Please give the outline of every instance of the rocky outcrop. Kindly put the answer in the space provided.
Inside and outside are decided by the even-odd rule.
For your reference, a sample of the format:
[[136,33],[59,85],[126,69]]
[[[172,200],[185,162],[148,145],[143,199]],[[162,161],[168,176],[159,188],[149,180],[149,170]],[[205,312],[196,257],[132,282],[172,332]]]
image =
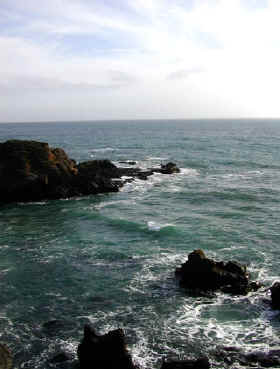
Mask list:
[[136,369],[137,367],[133,364],[131,356],[128,351],[125,344],[125,337],[122,329],[118,329],[111,331],[104,335],[97,335],[93,328],[89,325],[85,325],[84,330],[84,336],[81,343],[78,347],[77,353],[81,369],[90,369],[94,368],[103,369],[113,369],[117,368],[128,369]]
[[230,261],[226,263],[222,261],[218,262],[207,257],[202,250],[195,250],[188,255],[188,260],[178,268],[176,270],[176,275],[179,278],[181,286],[189,289],[195,289],[203,291],[211,291],[220,290],[224,292],[235,294],[245,294],[252,290],[257,290],[260,286],[260,284],[253,282],[249,283],[249,274],[247,271],[246,266],[240,264],[234,261]]
[[276,283],[275,281],[271,288],[269,289],[271,293],[271,299],[272,307],[276,309],[280,309],[280,282],[277,281]]
[[[11,140],[0,144],[0,203],[6,203],[22,201],[36,201],[44,199],[54,199],[101,193],[116,192],[125,182],[134,178],[146,179],[155,172],[159,172],[165,174],[171,174],[180,171],[175,164],[169,163],[159,168],[149,169],[144,171],[139,168],[118,168],[108,160],[94,160],[78,164],[74,160],[69,158],[63,149],[49,147],[48,143],[32,141]],[[121,179],[122,176],[130,177],[130,179]]]

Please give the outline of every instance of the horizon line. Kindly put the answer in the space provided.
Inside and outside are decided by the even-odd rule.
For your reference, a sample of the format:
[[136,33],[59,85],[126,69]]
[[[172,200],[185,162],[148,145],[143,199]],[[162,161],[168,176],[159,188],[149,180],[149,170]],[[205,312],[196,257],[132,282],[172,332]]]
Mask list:
[[98,119],[68,120],[43,120],[21,121],[0,121],[0,124],[36,124],[57,123],[76,123],[99,122],[119,122],[123,121],[127,122],[131,121],[132,122],[157,121],[194,121],[198,120],[203,121],[222,120],[226,121],[233,120],[280,120],[280,116],[278,117],[231,117],[223,118],[219,117],[213,118],[207,118],[203,117],[197,118],[136,118],[114,119]]

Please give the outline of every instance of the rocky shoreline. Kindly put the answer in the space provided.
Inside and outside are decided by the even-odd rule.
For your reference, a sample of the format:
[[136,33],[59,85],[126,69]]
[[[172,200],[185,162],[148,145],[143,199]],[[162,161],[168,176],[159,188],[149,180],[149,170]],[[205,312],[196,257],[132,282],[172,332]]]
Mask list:
[[[235,261],[230,261],[226,262],[209,259],[202,250],[195,250],[188,255],[188,260],[175,270],[175,275],[180,281],[180,286],[191,293],[195,291],[197,295],[219,291],[235,295],[245,295],[262,287],[261,283],[250,281],[250,275],[245,266]],[[94,368],[105,369],[111,369],[118,367],[125,369],[142,369],[133,363],[133,359],[126,346],[125,342],[126,340],[124,331],[120,329],[113,330],[103,335],[98,335],[93,327],[89,325],[85,325],[83,338],[77,349],[77,355],[81,369],[90,369]],[[195,359],[166,359],[164,358],[160,369],[204,369],[217,368],[217,364],[211,365],[211,359],[221,363],[219,369],[242,368],[246,369],[253,368],[280,368],[280,347],[271,348],[265,352],[259,351],[247,352],[238,347],[233,347],[221,346],[208,351],[209,358],[203,354]],[[280,305],[280,282],[275,282],[273,286],[267,290],[271,290],[271,299],[270,303],[271,307],[279,309]],[[266,293],[265,289],[261,292]]]
[[69,158],[63,149],[59,148],[52,148],[46,143],[34,141],[10,140],[0,144],[0,204],[5,204],[15,202],[23,202],[65,198],[103,193],[116,192],[128,181],[131,181],[136,178],[145,180],[154,173],[170,174],[180,172],[179,168],[174,163],[168,163],[158,168],[150,168],[146,170],[139,168],[120,168],[116,166],[108,160],[93,160],[77,164],[75,160]]

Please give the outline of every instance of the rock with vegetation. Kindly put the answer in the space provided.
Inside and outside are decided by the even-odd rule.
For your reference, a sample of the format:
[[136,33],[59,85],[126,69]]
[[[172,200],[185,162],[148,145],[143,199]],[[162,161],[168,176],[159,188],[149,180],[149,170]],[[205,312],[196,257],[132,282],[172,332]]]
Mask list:
[[[116,192],[127,181],[135,178],[144,179],[156,172],[171,174],[179,171],[175,164],[169,163],[162,167],[143,171],[139,168],[119,168],[108,160],[93,160],[78,164],[74,160],[69,158],[62,148],[52,148],[46,143],[34,141],[20,140],[10,140],[0,144],[0,204],[15,202],[37,201],[45,199],[55,199],[94,194],[101,193]],[[122,179],[123,176],[131,178]]]
[[78,347],[77,353],[81,369],[90,369],[94,368],[103,369],[113,369],[117,368],[128,369],[134,369],[138,368],[133,364],[132,358],[126,347],[124,333],[122,329],[118,329],[111,331],[104,335],[98,335],[90,325],[85,325],[84,330],[84,336]]
[[202,250],[195,250],[188,255],[188,260],[178,268],[176,270],[176,274],[180,281],[180,285],[188,289],[193,289],[203,291],[210,291],[221,290],[221,291],[233,294],[247,294],[249,291],[256,290],[260,287],[260,284],[256,282],[249,282],[249,275],[246,266],[234,261],[225,262],[221,261],[219,262],[206,257],[206,256]]

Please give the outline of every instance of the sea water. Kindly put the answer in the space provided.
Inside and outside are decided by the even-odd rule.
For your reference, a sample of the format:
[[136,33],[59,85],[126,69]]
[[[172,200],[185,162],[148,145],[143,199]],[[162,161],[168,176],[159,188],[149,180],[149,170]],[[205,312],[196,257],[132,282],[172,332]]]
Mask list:
[[[51,147],[62,147],[76,162],[106,158],[118,165],[120,161],[133,160],[139,168],[148,168],[172,161],[182,169],[180,173],[171,175],[155,174],[146,181],[138,180],[126,184],[120,192],[52,201],[13,204],[0,207],[0,341],[11,349],[16,367],[23,368],[72,368],[75,359],[68,364],[53,364],[49,361],[57,352],[65,351],[74,356],[82,336],[84,324],[91,323],[101,334],[120,327],[125,330],[129,347],[135,362],[145,369],[160,368],[162,359],[168,357],[185,358],[208,354],[214,366],[219,367],[211,353],[218,346],[239,346],[245,351],[259,350],[264,351],[279,345],[280,315],[270,307],[266,289],[280,277],[279,259],[280,251],[280,120],[180,120],[73,122],[0,124],[0,142],[10,139],[29,139],[48,142]],[[192,296],[180,288],[174,276],[175,268],[185,261],[191,250],[202,248],[208,256],[220,260],[236,260],[247,265],[253,279],[263,281],[265,288],[246,296],[231,296],[220,293],[213,297]]]

